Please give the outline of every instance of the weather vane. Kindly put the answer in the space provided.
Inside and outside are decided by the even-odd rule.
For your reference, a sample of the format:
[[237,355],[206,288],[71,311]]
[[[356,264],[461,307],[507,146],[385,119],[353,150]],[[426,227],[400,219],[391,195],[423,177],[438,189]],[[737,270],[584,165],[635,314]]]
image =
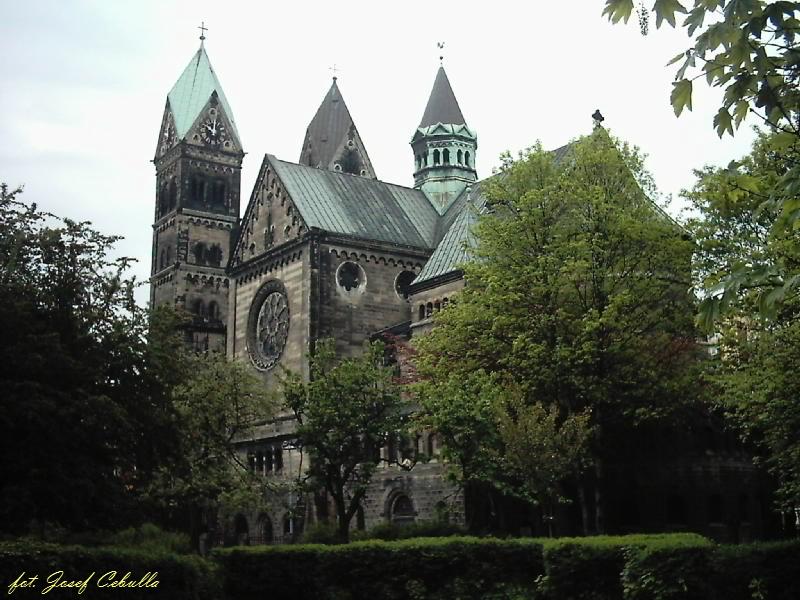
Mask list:
[[205,28],[204,23],[204,21],[201,21],[201,26],[197,28],[200,29],[201,33],[200,38],[201,44],[202,46],[205,39],[206,39],[205,34],[208,28]]
[[438,41],[437,46],[441,53],[439,57],[440,59],[440,65],[443,61],[443,50],[445,43],[443,42],[439,42]]

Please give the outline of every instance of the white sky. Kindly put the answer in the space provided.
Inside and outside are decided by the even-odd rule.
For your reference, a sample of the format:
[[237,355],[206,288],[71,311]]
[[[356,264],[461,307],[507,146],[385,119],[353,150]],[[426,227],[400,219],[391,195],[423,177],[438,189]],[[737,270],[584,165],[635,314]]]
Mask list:
[[307,126],[330,85],[331,65],[337,64],[340,88],[380,179],[411,186],[414,160],[408,143],[422,115],[439,63],[436,42],[445,41],[445,67],[467,122],[478,134],[477,168],[481,178],[490,174],[503,150],[517,151],[541,139],[546,148],[555,148],[591,130],[593,110],[601,110],[612,133],[642,148],[661,191],[676,198],[669,212],[680,212],[679,190],[693,185],[692,169],[708,164],[723,165],[747,152],[753,135],[747,127],[720,142],[711,126],[720,94],[697,82],[693,111],[676,119],[668,102],[674,68],[663,66],[688,45],[684,32],[662,29],[642,38],[636,23],[612,26],[601,15],[603,0],[470,2],[466,0],[385,2],[376,1],[220,2],[0,0],[0,180],[25,186],[25,198],[57,214],[91,222],[104,233],[124,235],[119,252],[138,258],[137,277],[148,278],[155,183],[153,159],[166,95],[199,46],[197,25],[206,21],[208,55],[229,100],[246,153],[242,181],[242,212],[265,152],[296,162]]

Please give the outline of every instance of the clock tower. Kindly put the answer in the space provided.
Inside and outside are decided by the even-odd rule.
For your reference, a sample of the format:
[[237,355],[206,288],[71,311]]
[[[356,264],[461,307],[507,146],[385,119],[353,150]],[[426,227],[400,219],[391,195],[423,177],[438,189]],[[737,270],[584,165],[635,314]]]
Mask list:
[[225,272],[239,220],[241,166],[244,155],[232,112],[202,44],[167,96],[155,157],[156,180],[150,301],[152,306],[170,304],[189,313],[191,320],[185,331],[188,342],[198,350],[224,350],[226,335],[229,282]]

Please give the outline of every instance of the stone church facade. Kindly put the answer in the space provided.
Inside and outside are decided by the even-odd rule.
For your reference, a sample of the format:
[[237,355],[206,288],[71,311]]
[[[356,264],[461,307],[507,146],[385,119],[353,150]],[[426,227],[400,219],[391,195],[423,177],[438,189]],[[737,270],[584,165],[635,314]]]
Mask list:
[[[156,182],[150,304],[170,304],[184,309],[194,316],[185,336],[196,349],[224,351],[228,357],[251,365],[268,386],[274,386],[277,365],[308,375],[308,353],[316,339],[334,338],[339,355],[359,354],[365,341],[387,331],[407,337],[425,332],[433,317],[464,285],[458,266],[463,261],[476,211],[483,203],[475,166],[478,136],[466,123],[443,67],[439,68],[420,123],[411,139],[414,186],[409,188],[380,181],[335,79],[306,130],[298,163],[265,155],[243,213],[240,186],[243,148],[232,110],[202,44],[167,96],[155,157]],[[438,441],[434,432],[419,432],[409,448],[396,443],[381,450],[384,458],[402,459],[404,452],[425,454],[433,459],[407,470],[391,465],[377,471],[354,527],[365,528],[387,522],[433,521],[447,515],[453,522],[463,521],[463,493],[448,483],[438,459]],[[240,542],[263,543],[293,541],[326,510],[324,498],[299,498],[286,494],[270,499],[268,511],[240,515],[230,525]],[[251,438],[241,440],[242,459],[256,472],[286,483],[297,474],[301,458],[292,446],[293,419],[288,414],[257,427]]]

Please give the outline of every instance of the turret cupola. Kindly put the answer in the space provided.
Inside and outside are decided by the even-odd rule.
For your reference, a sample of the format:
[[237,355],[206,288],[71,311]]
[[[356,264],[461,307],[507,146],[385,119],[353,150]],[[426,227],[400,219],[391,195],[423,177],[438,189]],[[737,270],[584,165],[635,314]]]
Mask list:
[[477,135],[466,124],[444,68],[440,66],[422,119],[411,141],[415,161],[414,186],[426,193],[436,207],[441,211],[446,210],[468,184],[476,180],[475,159],[477,144]]

